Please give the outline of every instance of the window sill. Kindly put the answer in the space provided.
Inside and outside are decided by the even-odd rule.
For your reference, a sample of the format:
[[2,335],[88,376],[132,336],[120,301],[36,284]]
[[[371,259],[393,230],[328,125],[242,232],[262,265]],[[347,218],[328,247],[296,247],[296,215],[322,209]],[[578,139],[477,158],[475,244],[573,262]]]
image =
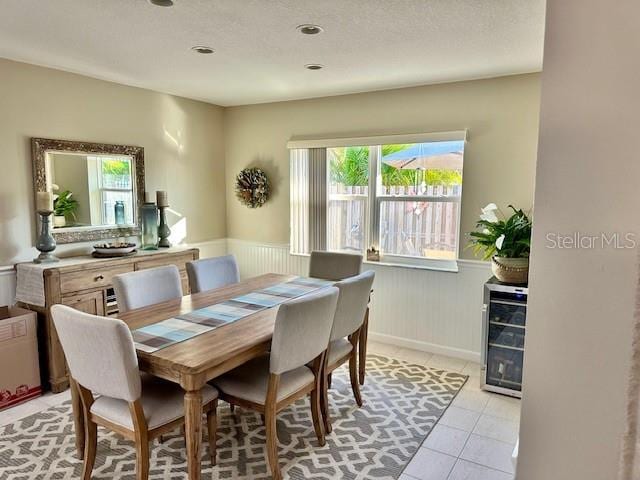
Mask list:
[[[410,263],[387,261],[370,261],[370,260],[363,259],[363,264],[395,268],[402,268],[418,270],[422,270],[435,271],[447,273],[459,273],[458,260],[445,261],[443,265],[438,265],[435,263],[430,264]],[[292,256],[305,257],[310,258],[310,253],[296,253],[288,252]]]
[[442,272],[449,273],[458,273],[459,269],[456,261],[452,262],[454,264],[448,264],[447,266],[425,265],[415,264],[411,264],[396,262],[374,261],[364,260],[363,263],[369,265],[377,265],[386,267],[399,268],[411,269],[418,270],[425,270]]

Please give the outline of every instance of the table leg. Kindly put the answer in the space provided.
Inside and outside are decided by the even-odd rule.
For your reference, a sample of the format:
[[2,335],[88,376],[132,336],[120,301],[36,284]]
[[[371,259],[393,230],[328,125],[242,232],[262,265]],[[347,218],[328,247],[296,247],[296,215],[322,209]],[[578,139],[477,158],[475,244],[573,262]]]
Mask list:
[[185,432],[188,472],[188,476],[189,480],[200,480],[201,476],[201,455],[203,403],[201,390],[192,390],[186,392],[184,397],[185,417]]
[[364,385],[366,368],[367,344],[369,312],[368,306],[365,314],[364,321],[362,326],[360,330],[359,347],[359,359],[358,363],[359,377],[359,381],[360,385]]
[[78,457],[83,460],[84,456],[85,439],[84,416],[84,410],[76,382],[70,378],[70,388],[72,407],[72,414],[74,423],[75,437],[75,443]]

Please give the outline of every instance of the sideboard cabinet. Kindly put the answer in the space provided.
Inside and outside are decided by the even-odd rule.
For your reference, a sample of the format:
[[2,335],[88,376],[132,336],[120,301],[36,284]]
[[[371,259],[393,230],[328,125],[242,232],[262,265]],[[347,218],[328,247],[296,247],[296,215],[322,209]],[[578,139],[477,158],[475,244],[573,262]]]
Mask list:
[[69,387],[68,372],[63,352],[50,316],[50,306],[57,304],[64,304],[79,310],[96,315],[117,316],[117,303],[112,286],[112,280],[115,275],[166,265],[175,265],[180,269],[183,291],[185,295],[190,293],[185,263],[199,258],[199,249],[173,249],[140,253],[129,257],[106,259],[89,259],[79,256],[77,263],[73,259],[66,259],[58,264],[50,264],[42,270],[45,303],[44,307],[21,301],[19,305],[38,312],[39,334],[39,343],[43,381],[48,384],[54,393],[62,392]]

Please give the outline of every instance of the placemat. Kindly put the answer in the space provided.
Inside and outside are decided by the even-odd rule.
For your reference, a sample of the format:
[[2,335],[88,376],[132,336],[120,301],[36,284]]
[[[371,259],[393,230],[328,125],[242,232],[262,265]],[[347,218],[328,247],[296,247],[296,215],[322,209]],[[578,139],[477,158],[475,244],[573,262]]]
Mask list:
[[292,280],[261,289],[200,309],[172,318],[137,329],[132,332],[136,348],[141,351],[151,353],[174,344],[184,341],[268,308],[272,308],[287,301],[329,286],[334,285],[332,281],[303,277],[297,277]]

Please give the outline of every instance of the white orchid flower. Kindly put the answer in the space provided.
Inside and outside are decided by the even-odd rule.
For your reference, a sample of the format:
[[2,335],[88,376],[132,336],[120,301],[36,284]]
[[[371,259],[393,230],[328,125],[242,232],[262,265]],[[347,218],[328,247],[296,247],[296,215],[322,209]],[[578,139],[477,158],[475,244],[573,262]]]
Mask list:
[[497,238],[495,244],[498,250],[501,250],[505,239],[505,235],[503,233],[501,236]]

